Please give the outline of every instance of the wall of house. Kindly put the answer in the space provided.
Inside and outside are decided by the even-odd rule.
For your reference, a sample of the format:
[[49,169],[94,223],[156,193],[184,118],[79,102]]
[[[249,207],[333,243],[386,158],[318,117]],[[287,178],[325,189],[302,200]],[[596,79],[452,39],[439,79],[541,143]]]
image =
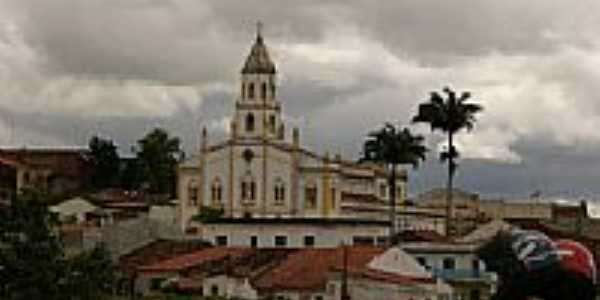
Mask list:
[[[424,300],[439,299],[442,294],[437,292],[434,285],[403,285],[361,278],[349,278],[348,283],[348,292],[351,299],[372,300],[388,299],[409,300]],[[341,281],[339,277],[329,281],[327,289],[327,300],[341,299]]]
[[[430,270],[437,278],[440,278],[452,286],[454,295],[459,299],[472,299],[472,293],[479,293],[479,299],[489,299],[489,290],[494,284],[494,276],[490,273],[485,271],[485,265],[476,256],[473,249],[469,250],[467,245],[446,245],[441,248],[439,244],[432,244],[422,243],[418,246],[408,244],[404,246],[405,251],[412,255],[418,261],[420,261],[426,265],[426,269]],[[454,269],[445,268],[444,263],[444,259],[450,259],[454,261]]]
[[251,237],[256,235],[258,243],[257,247],[262,248],[275,247],[275,236],[287,236],[287,248],[294,248],[305,247],[304,240],[305,236],[314,236],[314,247],[321,248],[327,248],[336,247],[343,243],[349,245],[353,244],[354,237],[372,237],[375,244],[378,238],[387,238],[388,230],[387,226],[369,225],[329,225],[267,224],[220,224],[210,224],[202,226],[199,232],[202,238],[208,241],[215,243],[218,236],[227,236],[227,241],[229,246],[251,246]]

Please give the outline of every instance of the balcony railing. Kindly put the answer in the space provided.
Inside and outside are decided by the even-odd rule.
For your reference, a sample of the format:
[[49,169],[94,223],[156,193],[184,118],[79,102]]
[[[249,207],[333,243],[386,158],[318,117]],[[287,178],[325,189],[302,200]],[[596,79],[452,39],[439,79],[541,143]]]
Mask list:
[[480,270],[470,269],[432,269],[431,271],[434,276],[440,278],[444,280],[458,280],[487,281],[491,281],[495,278],[492,273]]

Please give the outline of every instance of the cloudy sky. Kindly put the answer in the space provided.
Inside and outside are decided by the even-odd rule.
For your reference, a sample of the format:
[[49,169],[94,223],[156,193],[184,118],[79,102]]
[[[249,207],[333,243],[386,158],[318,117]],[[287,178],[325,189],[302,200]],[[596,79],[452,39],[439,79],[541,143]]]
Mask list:
[[[214,139],[222,138],[232,106],[240,68],[254,38],[256,20],[263,20],[266,41],[279,70],[280,95],[288,123],[302,127],[302,142],[318,151],[341,152],[347,158],[358,156],[362,136],[385,121],[407,125],[419,102],[426,100],[429,92],[449,85],[458,90],[469,90],[485,108],[474,131],[457,138],[464,157],[457,180],[460,186],[492,196],[525,196],[537,188],[546,194],[574,198],[600,196],[600,2],[596,0],[565,1],[553,0],[453,0],[349,1],[119,0],[0,0],[0,145],[16,147],[82,146],[95,133],[116,140],[124,153],[151,128],[161,125],[182,138],[186,151],[195,151],[200,126],[208,126]],[[432,152],[425,166],[411,173],[411,190],[415,192],[443,184],[444,170]],[[438,134],[431,135],[426,127],[413,127],[427,136],[429,145],[434,151],[441,140]]]

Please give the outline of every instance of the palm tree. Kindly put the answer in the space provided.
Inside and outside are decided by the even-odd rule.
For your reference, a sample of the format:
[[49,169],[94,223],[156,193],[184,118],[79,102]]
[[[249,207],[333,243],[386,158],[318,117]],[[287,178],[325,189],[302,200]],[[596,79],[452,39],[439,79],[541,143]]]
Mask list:
[[363,156],[360,161],[367,161],[384,164],[388,171],[388,183],[390,202],[390,236],[389,241],[390,245],[394,244],[396,236],[396,189],[397,165],[410,164],[416,169],[421,161],[425,159],[426,147],[422,145],[424,138],[419,135],[413,135],[408,128],[400,129],[389,123],[387,123],[380,129],[369,133],[363,145]]
[[453,204],[452,205],[453,179],[457,166],[456,160],[459,158],[459,154],[453,143],[453,136],[464,128],[468,131],[472,130],[476,121],[475,114],[479,112],[484,108],[480,105],[466,102],[471,96],[470,92],[463,92],[457,97],[457,93],[448,87],[444,87],[443,91],[446,97],[435,91],[430,94],[429,102],[420,104],[418,114],[412,119],[413,123],[429,123],[433,132],[439,130],[447,134],[448,141],[448,145],[446,149],[440,153],[440,158],[442,162],[447,162],[448,166],[448,177],[446,197],[446,234],[450,235],[452,230]]

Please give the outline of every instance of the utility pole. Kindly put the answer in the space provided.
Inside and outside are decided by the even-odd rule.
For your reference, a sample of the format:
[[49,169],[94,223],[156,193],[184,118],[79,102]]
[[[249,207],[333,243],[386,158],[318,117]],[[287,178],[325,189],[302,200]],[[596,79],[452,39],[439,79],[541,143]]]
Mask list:
[[342,244],[343,250],[343,270],[342,275],[341,296],[341,300],[351,300],[350,296],[348,292],[348,259],[347,246],[344,244]]

